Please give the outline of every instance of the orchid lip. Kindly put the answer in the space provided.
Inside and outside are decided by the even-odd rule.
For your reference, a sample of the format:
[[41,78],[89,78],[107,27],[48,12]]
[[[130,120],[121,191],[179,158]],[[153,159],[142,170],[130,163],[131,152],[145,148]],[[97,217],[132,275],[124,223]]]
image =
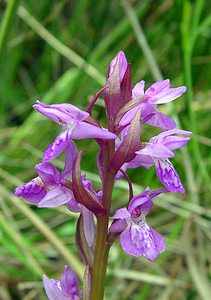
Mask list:
[[137,225],[140,226],[144,224],[146,224],[146,218],[144,214],[142,212],[139,217],[132,217],[132,221]]

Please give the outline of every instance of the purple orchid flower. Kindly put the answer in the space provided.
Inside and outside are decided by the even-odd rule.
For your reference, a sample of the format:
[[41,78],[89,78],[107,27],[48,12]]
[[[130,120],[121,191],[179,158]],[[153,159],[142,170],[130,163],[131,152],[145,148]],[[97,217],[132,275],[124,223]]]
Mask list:
[[69,143],[70,139],[75,139],[77,140],[91,138],[107,140],[111,140],[116,138],[116,135],[100,127],[90,124],[84,121],[89,117],[89,113],[83,111],[79,109],[75,106],[70,104],[63,104],[47,105],[37,100],[33,108],[48,118],[59,124],[63,126],[63,130],[62,132],[46,150],[44,155],[43,160],[51,160],[55,158],[61,154],[65,150]]
[[62,205],[74,200],[73,194],[71,190],[65,186],[65,182],[71,175],[72,169],[72,165],[76,155],[76,148],[73,142],[69,142],[69,145],[65,151],[66,155],[66,159],[65,166],[62,173],[58,172],[58,171],[52,163],[44,162],[37,164],[35,168],[39,176],[33,179],[27,183],[21,186],[16,188],[14,194],[18,197],[22,197],[28,201],[35,204],[39,207],[54,207]]
[[43,277],[43,282],[46,294],[47,294],[49,300],[77,300],[81,299],[82,295],[80,291],[79,290],[79,283],[77,278],[75,274],[69,266],[65,266],[64,272],[61,277],[61,280],[49,279],[45,274]]
[[140,99],[140,103],[138,104],[126,113],[124,115],[118,124],[121,126],[125,126],[129,124],[132,120],[136,114],[137,110],[141,108],[141,124],[146,123],[153,126],[160,127],[163,131],[173,129],[176,127],[176,123],[169,117],[157,110],[157,105],[160,104],[167,103],[174,100],[182,95],[186,91],[186,87],[184,86],[179,87],[175,88],[170,88],[170,80],[168,79],[157,82],[153,84],[144,92],[145,82],[142,80],[136,84],[132,91],[132,96],[133,100]]
[[111,226],[109,231],[112,233],[120,234],[120,241],[123,251],[129,254],[137,257],[140,256],[144,256],[151,261],[154,261],[158,256],[161,253],[165,250],[165,241],[163,237],[158,233],[151,228],[146,222],[146,216],[151,209],[153,204],[152,199],[161,193],[166,192],[166,190],[157,190],[150,193],[150,189],[151,188],[147,187],[144,192],[137,196],[131,199],[129,203],[128,208],[124,208],[118,209],[113,217],[114,221]]
[[[171,192],[180,192],[184,195],[185,190],[176,171],[171,163],[168,158],[174,157],[176,155],[172,152],[175,150],[181,148],[185,146],[189,140],[192,133],[188,131],[174,129],[174,130],[165,131],[150,139],[144,148],[136,152],[136,157],[131,161],[123,166],[124,171],[128,168],[136,168],[140,166],[143,166],[148,169],[155,164],[156,172],[157,176],[163,185]],[[175,134],[186,135],[186,137],[182,136],[178,136]]]
[[[35,204],[40,208],[43,207],[47,207],[51,208],[59,206],[66,204],[68,209],[73,212],[79,212],[82,214],[84,227],[84,231],[87,242],[90,247],[94,244],[94,223],[93,214],[84,206],[77,202],[74,196],[70,186],[70,181],[72,173],[73,163],[76,157],[77,153],[76,147],[73,142],[69,142],[69,146],[65,149],[66,157],[65,166],[62,173],[58,172],[58,171],[53,164],[47,162],[43,162],[35,166],[35,168],[39,176],[33,179],[27,183],[15,189],[14,194],[18,197],[22,197],[28,201]],[[90,191],[95,194],[100,200],[100,194],[95,192],[92,187],[92,183],[84,176],[82,176],[82,181],[85,187]]]

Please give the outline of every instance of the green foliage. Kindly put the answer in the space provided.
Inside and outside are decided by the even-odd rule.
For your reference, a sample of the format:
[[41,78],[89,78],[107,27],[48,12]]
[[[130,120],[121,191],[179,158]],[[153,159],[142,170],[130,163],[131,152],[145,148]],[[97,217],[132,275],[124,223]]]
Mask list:
[[[143,258],[135,260],[123,254],[117,241],[111,252],[110,263],[107,281],[107,295],[110,300],[171,299],[210,299],[210,236],[211,223],[210,182],[211,164],[209,148],[211,144],[210,127],[211,94],[210,85],[211,59],[210,54],[211,17],[209,1],[197,0],[132,1],[132,5],[127,1],[88,0],[70,1],[36,1],[28,0],[7,5],[4,1],[0,2],[0,14],[2,21],[0,29],[0,207],[0,298],[4,300],[17,299],[45,299],[40,279],[43,271],[55,277],[61,275],[64,263],[73,265],[81,278],[82,270],[75,248],[74,233],[76,216],[67,212],[63,209],[37,209],[12,196],[12,189],[35,176],[33,166],[40,161],[43,151],[56,135],[59,130],[57,126],[33,111],[31,107],[36,99],[49,103],[71,102],[82,108],[86,107],[92,97],[103,84],[108,64],[119,49],[123,50],[132,66],[133,84],[142,78],[149,84],[162,78],[170,78],[174,86],[185,84],[189,87],[186,95],[171,106],[165,106],[166,112],[177,118],[182,129],[193,130],[193,138],[187,150],[177,154],[174,163],[186,187],[187,192],[184,200],[177,195],[168,195],[155,201],[156,206],[149,223],[167,237],[167,250],[155,263],[151,264]],[[96,176],[95,156],[96,146],[93,141],[78,142],[79,149],[85,146],[87,151],[85,157],[94,157],[81,164],[88,176],[98,188],[100,183]],[[146,184],[158,188],[159,183],[153,170],[148,171],[140,169],[128,171],[136,185],[135,192],[141,191]],[[117,184],[114,194],[113,210],[127,202],[127,183],[122,181]],[[100,117],[103,122],[102,100],[93,112]],[[143,139],[153,136],[153,131],[143,129]],[[62,163],[58,159],[57,166],[62,168]],[[1,293],[9,296],[1,298]]]

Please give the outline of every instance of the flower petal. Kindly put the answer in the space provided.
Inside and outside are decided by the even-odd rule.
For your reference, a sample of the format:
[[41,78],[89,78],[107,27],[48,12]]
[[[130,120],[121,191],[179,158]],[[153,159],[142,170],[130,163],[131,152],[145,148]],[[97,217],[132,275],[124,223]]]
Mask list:
[[71,176],[72,171],[72,167],[75,160],[77,156],[77,149],[75,144],[71,141],[70,141],[66,149],[65,150],[65,164],[64,168],[62,172],[62,174],[65,178]]
[[109,140],[112,140],[116,138],[116,135],[104,129],[84,122],[79,122],[81,123],[77,123],[73,130],[71,135],[72,137],[72,139],[80,140],[81,139],[93,138]]
[[120,126],[125,126],[131,123],[135,116],[137,112],[140,108],[140,105],[137,105],[131,109],[124,114],[119,123]]
[[144,168],[148,169],[154,165],[154,161],[153,160],[150,156],[139,154],[137,154],[135,158],[131,161],[128,163],[124,165],[126,165],[125,169],[130,168],[137,168],[141,166],[146,167]]
[[117,209],[113,217],[111,218],[114,219],[126,219],[131,217],[131,215],[129,211],[128,212],[127,208],[120,208],[122,209]]
[[121,82],[124,76],[128,65],[126,57],[123,51],[119,51],[117,54],[112,60],[110,64],[109,69],[108,77],[110,77],[112,74],[114,70],[116,64],[119,59],[119,69],[120,75],[119,73],[120,78],[120,82]]
[[44,184],[47,188],[53,187],[59,183],[60,183],[61,177],[61,175],[53,164],[46,162],[38,164],[37,164],[35,168],[39,176]]
[[136,154],[140,154],[149,156],[157,158],[162,158],[173,157],[175,156],[173,152],[170,150],[164,145],[160,144],[148,143],[147,146],[140,150],[136,152]]
[[71,193],[67,188],[63,187],[57,187],[47,192],[46,196],[39,202],[37,206],[40,207],[55,207],[63,205],[69,202],[72,197]]
[[128,227],[120,236],[120,240],[123,250],[124,251],[129,254],[135,256],[144,256],[151,261],[154,261],[160,253],[164,251],[165,247],[165,243],[163,237],[161,236],[153,230],[145,223],[140,226],[133,224],[129,226]]
[[67,130],[66,130],[56,137],[56,139],[49,145],[45,151],[44,155],[42,160],[45,161],[51,160],[56,158],[57,157],[68,147],[70,138],[71,136],[69,131]]
[[39,101],[36,101],[36,104],[33,105],[33,108],[48,118],[61,125],[66,125],[70,123],[74,120],[81,121],[87,118],[89,115],[88,113],[81,110],[75,106],[67,103],[61,104],[48,105]]
[[168,79],[160,81],[154,83],[146,90],[145,95],[149,98],[150,98],[157,95],[158,94],[167,88],[169,88],[170,84],[170,80]]
[[181,192],[183,195],[185,192],[184,188],[176,171],[171,163],[168,159],[154,159],[155,163],[156,171],[157,176],[165,187],[171,192]]
[[151,112],[150,118],[145,121],[145,123],[149,124],[149,125],[161,128],[164,131],[171,129],[173,129],[177,126],[176,125],[175,121],[168,116],[164,114],[156,109],[153,109],[155,110]]
[[[169,130],[161,133],[154,137],[150,139],[150,142],[155,143],[163,144],[171,150],[175,150],[181,148],[185,146],[189,140],[190,139],[189,136],[191,136],[192,132],[183,130],[173,129],[174,130]],[[189,137],[179,136],[175,136],[175,134],[179,134],[188,136]]]
[[132,91],[132,98],[135,99],[139,98],[144,96],[144,90],[145,82],[146,81],[142,80],[141,81],[137,83],[134,87]]
[[82,209],[81,209],[83,221],[83,225],[84,233],[87,243],[89,247],[92,247],[94,243],[94,222],[93,213],[90,212],[85,206],[81,205]]
[[62,293],[60,286],[60,282],[58,280],[50,279],[45,275],[44,274],[43,279],[44,288],[49,300],[68,300],[68,298],[63,296]]
[[180,86],[182,87],[174,88],[167,88],[160,92],[155,95],[151,96],[150,99],[150,103],[155,104],[161,104],[170,102],[181,96],[182,94],[186,92],[186,87],[184,86]]
[[182,148],[187,144],[190,139],[190,137],[174,136],[168,136],[170,137],[166,137],[163,142],[164,142],[165,146],[168,147],[169,150],[174,151],[174,150]]
[[75,274],[69,266],[65,266],[64,272],[62,275],[61,280],[61,284],[62,294],[66,297],[71,300],[75,300],[79,299],[79,283],[77,278]]
[[129,201],[128,209],[132,216],[134,214],[137,208],[139,208],[139,214],[142,213],[145,215],[148,214],[151,209],[153,204],[152,200],[149,195],[150,189],[151,188],[147,187],[144,192],[131,199],[130,203]]
[[27,183],[23,185],[16,188],[14,192],[15,196],[20,197],[22,197],[28,201],[36,204],[44,198],[46,194],[46,191],[42,182],[40,178],[38,176]]
[[161,133],[151,139],[150,138],[150,142],[152,139],[153,141],[156,140],[156,141],[164,139],[167,137],[168,137],[172,135],[178,134],[180,135],[184,135],[191,136],[192,134],[192,132],[184,130],[178,129],[172,129],[174,130],[169,130]]
[[123,232],[126,228],[127,227],[127,223],[125,219],[117,219],[119,220],[114,220],[109,229],[109,232],[112,233],[119,233]]

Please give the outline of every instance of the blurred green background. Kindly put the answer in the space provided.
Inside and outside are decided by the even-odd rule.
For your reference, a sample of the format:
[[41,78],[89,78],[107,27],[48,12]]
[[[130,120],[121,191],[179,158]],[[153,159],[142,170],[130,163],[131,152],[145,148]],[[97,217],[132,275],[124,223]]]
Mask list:
[[[64,207],[56,209],[38,209],[13,196],[14,188],[35,176],[34,165],[40,162],[43,151],[59,132],[59,127],[32,110],[31,105],[38,99],[46,103],[70,102],[84,109],[98,89],[103,86],[109,62],[119,50],[123,50],[132,66],[132,76],[133,84],[142,79],[146,81],[147,86],[154,82],[163,78],[170,78],[173,86],[186,85],[188,89],[187,93],[171,105],[166,105],[160,109],[177,119],[180,128],[193,131],[193,138],[185,150],[177,152],[176,158],[172,160],[186,188],[186,195],[183,200],[180,195],[167,195],[156,200],[153,212],[148,219],[148,223],[167,238],[167,250],[153,264],[142,258],[134,259],[124,254],[117,241],[111,251],[108,274],[106,282],[106,295],[109,300],[174,299],[211,299],[211,199],[210,192],[211,158],[210,154],[211,140],[210,130],[211,126],[211,75],[211,18],[210,1],[197,0],[129,1],[96,0],[24,1],[0,1],[0,185],[0,300],[16,300],[46,299],[42,287],[41,277],[43,273],[58,279],[63,271],[64,264],[71,264],[78,274],[82,276],[82,268],[75,246],[74,235],[77,216],[68,212]],[[77,143],[80,149],[84,148],[86,152],[82,166],[88,178],[93,180],[95,186],[99,186],[99,180],[96,174],[96,159],[97,147],[94,141],[85,141]],[[156,189],[160,184],[153,169],[148,171],[140,169],[129,171],[136,193],[141,191],[148,185]],[[112,210],[127,203],[127,185],[122,179],[114,190],[114,200]],[[94,115],[103,121],[104,117],[103,103],[101,98],[94,110]],[[142,136],[145,141],[157,133],[155,129],[147,127],[142,132]],[[56,166],[63,167],[62,159],[55,162]]]

